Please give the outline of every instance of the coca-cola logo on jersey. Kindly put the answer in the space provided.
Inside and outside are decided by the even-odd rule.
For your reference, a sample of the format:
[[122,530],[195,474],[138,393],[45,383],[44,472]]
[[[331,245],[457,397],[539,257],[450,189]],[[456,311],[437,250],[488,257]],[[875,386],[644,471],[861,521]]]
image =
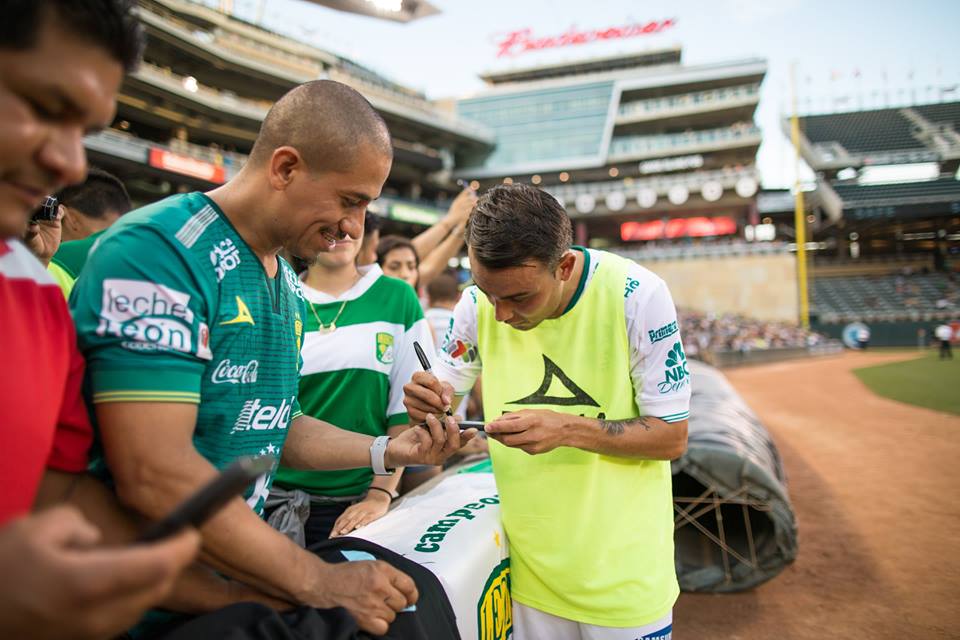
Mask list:
[[257,373],[259,365],[258,360],[251,360],[245,364],[232,364],[231,359],[223,359],[216,367],[211,377],[212,383],[217,384],[227,383],[236,384],[255,383],[257,380]]

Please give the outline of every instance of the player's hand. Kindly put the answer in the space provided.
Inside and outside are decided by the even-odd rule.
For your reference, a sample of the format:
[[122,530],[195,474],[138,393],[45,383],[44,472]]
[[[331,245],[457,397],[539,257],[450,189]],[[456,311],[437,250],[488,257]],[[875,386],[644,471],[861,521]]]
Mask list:
[[385,462],[389,468],[412,465],[440,465],[476,436],[477,430],[473,428],[461,432],[455,418],[444,415],[442,423],[434,414],[427,414],[424,426],[419,425],[410,428],[389,441],[385,454]]
[[385,562],[379,561],[357,561],[335,564],[325,564],[325,569],[318,577],[315,601],[307,603],[320,608],[343,607],[354,617],[361,629],[376,636],[384,635],[398,612],[414,604],[419,597],[415,584],[411,578]]
[[488,436],[507,446],[521,449],[531,455],[545,453],[566,444],[565,439],[569,432],[567,426],[571,416],[547,410],[523,410],[502,415],[486,425],[485,430]]
[[442,383],[432,374],[422,371],[418,371],[412,376],[411,381],[404,386],[404,404],[411,422],[418,423],[424,422],[428,414],[443,414],[451,408],[454,396],[453,387],[447,382]]
[[28,224],[27,230],[23,240],[28,249],[46,266],[61,245],[62,221],[64,214],[64,206],[59,204],[57,216],[54,220],[43,220],[35,221],[31,220]]
[[349,534],[355,530],[382,517],[388,512],[391,501],[391,496],[382,491],[373,490],[362,500],[352,505],[345,510],[336,521],[333,526],[329,537],[334,538]]
[[180,572],[192,562],[199,549],[200,535],[191,530],[157,543],[119,548],[90,548],[100,540],[100,532],[73,507],[55,507],[38,514],[17,520],[0,529],[0,564],[4,569],[4,578],[0,583],[0,629],[4,637],[55,638],[109,638],[135,624],[145,611],[159,602],[169,594]]

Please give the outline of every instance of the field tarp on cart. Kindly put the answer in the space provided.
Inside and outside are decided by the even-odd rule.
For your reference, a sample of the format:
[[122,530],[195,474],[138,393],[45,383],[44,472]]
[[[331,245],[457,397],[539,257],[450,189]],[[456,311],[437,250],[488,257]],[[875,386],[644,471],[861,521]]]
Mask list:
[[796,557],[797,549],[797,528],[787,489],[782,460],[769,434],[756,416],[718,370],[697,361],[689,361],[693,389],[689,426],[688,450],[673,466],[676,560],[680,588],[686,591],[730,592],[750,588],[771,579]]

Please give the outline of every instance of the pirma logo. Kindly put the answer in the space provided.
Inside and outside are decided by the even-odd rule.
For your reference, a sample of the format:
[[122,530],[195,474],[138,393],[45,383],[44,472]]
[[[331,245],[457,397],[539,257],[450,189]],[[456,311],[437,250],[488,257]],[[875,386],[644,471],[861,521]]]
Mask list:
[[506,558],[495,567],[487,580],[478,603],[478,640],[505,640],[512,637],[512,604],[510,592],[510,569],[509,558]]
[[288,399],[284,399],[279,406],[263,405],[261,399],[247,400],[244,405],[234,424],[231,434],[253,430],[262,431],[276,429],[286,429],[289,423],[295,396]]
[[689,384],[689,372],[685,355],[681,344],[678,340],[669,351],[665,360],[665,380],[658,384],[658,389],[661,394],[674,392]]
[[259,363],[257,360],[251,360],[245,364],[241,364],[233,365],[230,359],[224,359],[217,366],[211,376],[211,381],[215,384],[220,384],[224,383],[235,384],[255,383],[257,380],[257,374]]
[[189,307],[190,295],[156,283],[139,280],[119,279],[105,279],[102,284],[102,296],[100,317],[96,333],[101,336],[112,335],[126,339],[121,345],[128,349],[141,351],[172,350],[188,353],[192,351],[194,313]]

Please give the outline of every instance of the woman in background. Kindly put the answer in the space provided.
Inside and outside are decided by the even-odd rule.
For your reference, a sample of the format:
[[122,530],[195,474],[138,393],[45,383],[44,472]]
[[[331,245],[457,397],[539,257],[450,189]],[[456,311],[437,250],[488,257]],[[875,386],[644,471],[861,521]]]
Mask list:
[[[334,249],[319,256],[301,276],[306,303],[299,401],[304,413],[346,429],[374,436],[395,435],[408,426],[402,387],[420,367],[412,343],[417,340],[433,358],[433,343],[418,300],[411,287],[383,274],[378,264],[357,267],[356,260],[363,239],[339,239]],[[348,533],[383,516],[397,494],[401,470],[390,476],[374,476],[370,468],[335,471],[301,471],[280,467],[268,505],[277,507],[270,514],[269,523],[307,545]],[[303,519],[304,505],[308,511],[303,528],[304,539],[298,538],[296,528]]]

